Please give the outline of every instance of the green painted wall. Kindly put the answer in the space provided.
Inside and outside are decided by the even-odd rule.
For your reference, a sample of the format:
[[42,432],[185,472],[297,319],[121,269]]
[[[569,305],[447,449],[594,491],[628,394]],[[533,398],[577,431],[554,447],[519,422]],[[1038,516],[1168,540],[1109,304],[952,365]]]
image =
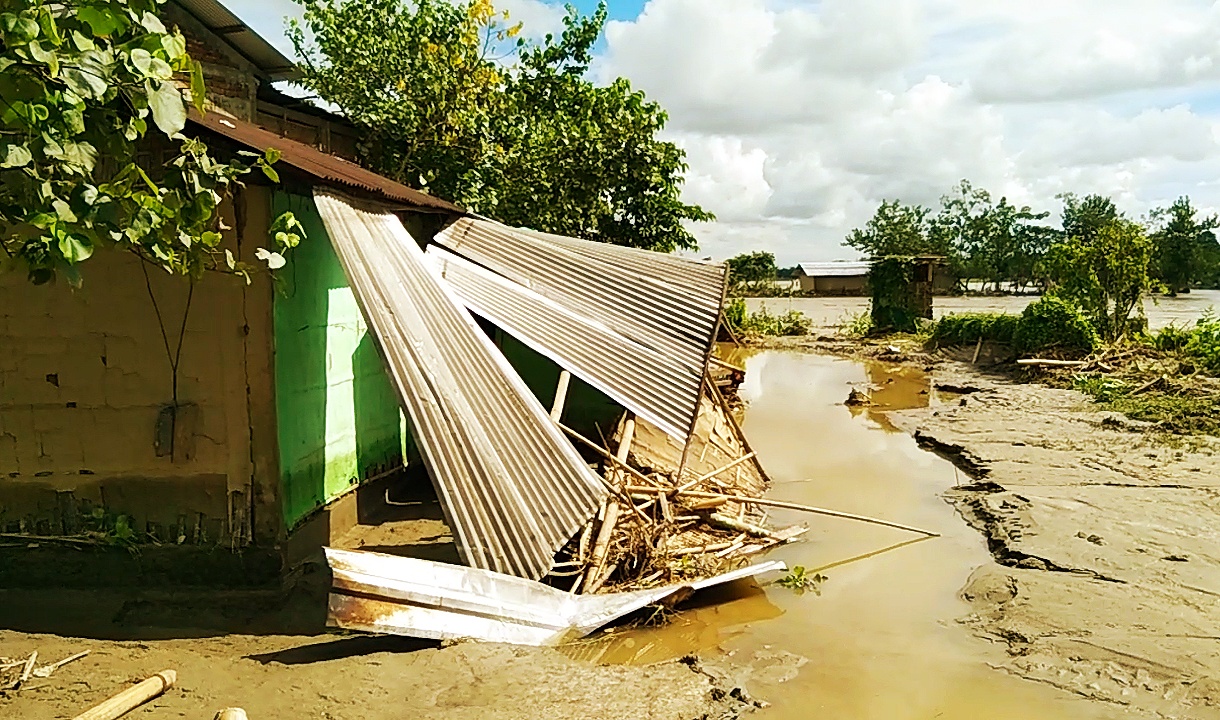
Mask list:
[[311,197],[277,192],[273,199],[273,216],[291,210],[304,225],[309,236],[291,254],[288,265],[277,274],[282,285],[274,301],[275,373],[284,521],[290,529],[313,511],[355,486],[360,480],[401,464],[408,451],[409,437],[394,390]]

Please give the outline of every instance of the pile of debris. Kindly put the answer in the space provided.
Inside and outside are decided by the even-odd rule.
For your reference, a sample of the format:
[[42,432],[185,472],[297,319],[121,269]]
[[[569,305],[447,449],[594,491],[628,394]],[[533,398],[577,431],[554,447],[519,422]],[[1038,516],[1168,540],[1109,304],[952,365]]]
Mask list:
[[640,590],[714,577],[743,567],[753,556],[798,537],[808,530],[803,525],[771,530],[761,497],[770,483],[723,396],[713,385],[705,395],[695,430],[682,448],[646,421],[626,415],[612,439],[618,449],[615,455],[573,432],[567,433],[580,444],[602,457],[604,476],[611,493],[577,538],[563,548],[547,582],[580,593]]

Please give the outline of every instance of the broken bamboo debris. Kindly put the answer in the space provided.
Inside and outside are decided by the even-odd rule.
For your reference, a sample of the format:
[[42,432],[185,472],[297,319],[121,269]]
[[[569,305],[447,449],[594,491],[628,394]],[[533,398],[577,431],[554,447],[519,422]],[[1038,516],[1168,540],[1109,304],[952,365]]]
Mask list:
[[718,513],[714,513],[708,516],[709,523],[714,526],[745,533],[757,537],[761,537],[768,538],[772,537],[772,533],[769,529],[748,523],[736,518],[728,517]]
[[701,483],[711,480],[717,476],[746,462],[754,458],[756,453],[752,451],[747,454],[713,471],[695,479],[679,487],[677,491],[680,493]]
[[57,662],[36,668],[32,671],[34,676],[40,678],[48,678],[57,670],[66,665],[81,659],[89,655],[91,650],[85,650],[67,657]]
[[[680,494],[690,497],[731,501],[735,502],[789,509],[880,525],[922,534],[931,537],[940,537],[939,533],[880,519],[795,503],[764,498],[756,498],[734,495],[693,491],[684,491]],[[647,493],[674,492],[661,489],[630,486],[625,489],[632,493]]]
[[78,715],[74,720],[114,720],[162,694],[176,683],[177,678],[175,670],[165,670],[115,695],[98,705]]

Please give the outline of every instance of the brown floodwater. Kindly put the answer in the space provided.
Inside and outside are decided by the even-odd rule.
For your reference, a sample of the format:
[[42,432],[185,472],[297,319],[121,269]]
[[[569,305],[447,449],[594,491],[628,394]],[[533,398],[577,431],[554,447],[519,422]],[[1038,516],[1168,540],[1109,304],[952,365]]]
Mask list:
[[[807,523],[810,529],[804,539],[769,555],[826,576],[818,591],[801,594],[774,584],[721,589],[700,597],[700,607],[685,610],[663,627],[612,631],[567,648],[572,654],[607,663],[652,663],[694,653],[760,669],[745,681],[753,694],[773,704],[756,716],[763,720],[789,720],[815,717],[889,720],[993,718],[998,720],[1118,717],[1119,710],[993,670],[1004,649],[971,635],[956,621],[970,611],[958,594],[972,571],[989,560],[982,538],[964,524],[940,494],[956,482],[955,468],[888,425],[883,411],[958,400],[935,392],[924,373],[801,353],[767,351],[749,356],[742,394],[749,404],[743,427],[774,480],[773,497],[892,520],[942,533],[940,538],[920,540],[902,531],[860,523],[783,511],[772,512],[774,523]],[[876,406],[852,410],[842,404],[853,386],[870,391]]]
[[[851,317],[869,310],[869,300],[865,298],[818,297],[814,298],[752,298],[747,300],[747,306],[753,311],[765,306],[771,313],[781,313],[791,310],[800,311],[810,318],[815,326],[825,328],[842,324]],[[1151,328],[1158,329],[1173,323],[1180,326],[1192,323],[1210,308],[1220,309],[1220,290],[1197,290],[1175,297],[1157,297],[1147,300],[1144,307]],[[991,297],[971,296],[967,297],[938,297],[934,299],[934,315],[938,318],[948,313],[977,312],[998,312],[1019,313],[1038,297],[1028,296],[1009,296]]]

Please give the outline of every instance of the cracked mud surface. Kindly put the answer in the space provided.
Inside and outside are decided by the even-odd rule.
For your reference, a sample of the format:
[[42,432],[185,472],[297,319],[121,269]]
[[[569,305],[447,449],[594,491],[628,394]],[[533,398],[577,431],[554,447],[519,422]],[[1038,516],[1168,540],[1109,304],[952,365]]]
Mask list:
[[944,365],[937,373],[937,385],[972,390],[959,406],[891,414],[893,423],[913,434],[920,444],[952,460],[964,473],[960,485],[946,494],[968,523],[984,535],[995,562],[976,570],[963,592],[973,611],[963,622],[977,634],[1008,646],[1002,670],[1100,700],[1120,704],[1144,716],[1220,718],[1220,455],[1220,442],[1210,437],[1172,447],[1139,432],[1134,423],[1098,411],[1079,393],[989,379],[956,365]]

